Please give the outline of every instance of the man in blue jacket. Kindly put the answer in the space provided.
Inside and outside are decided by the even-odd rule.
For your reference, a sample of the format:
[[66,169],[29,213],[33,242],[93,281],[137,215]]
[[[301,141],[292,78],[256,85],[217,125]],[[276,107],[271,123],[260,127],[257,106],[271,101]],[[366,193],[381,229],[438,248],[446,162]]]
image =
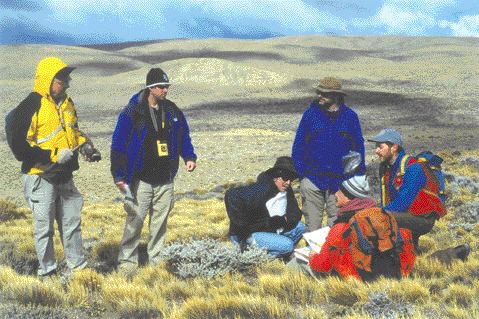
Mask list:
[[301,119],[292,148],[292,156],[296,170],[301,180],[300,188],[302,199],[302,209],[305,216],[305,220],[308,231],[314,231],[322,226],[323,211],[326,210],[328,219],[327,223],[330,227],[336,218],[335,194],[338,190],[341,182],[352,176],[345,176],[342,163],[345,156],[351,151],[359,153],[362,161],[354,174],[365,174],[364,141],[358,116],[353,110],[344,104],[344,94],[341,83],[337,78],[327,77],[320,80],[319,85],[315,88],[318,98],[311,103]]
[[131,98],[129,103],[120,114],[112,137],[111,154],[111,171],[116,185],[125,196],[124,206],[127,216],[125,228],[119,251],[118,261],[120,269],[133,270],[138,266],[138,247],[141,231],[145,217],[149,214],[149,239],[147,250],[150,262],[155,263],[159,261],[159,255],[165,240],[168,213],[172,210],[174,203],[174,179],[179,166],[179,156],[183,158],[188,172],[192,172],[196,167],[196,157],[189,133],[189,127],[182,111],[171,101],[166,98],[170,84],[168,77],[160,68],[153,68],[148,72],[146,80],[146,87]]

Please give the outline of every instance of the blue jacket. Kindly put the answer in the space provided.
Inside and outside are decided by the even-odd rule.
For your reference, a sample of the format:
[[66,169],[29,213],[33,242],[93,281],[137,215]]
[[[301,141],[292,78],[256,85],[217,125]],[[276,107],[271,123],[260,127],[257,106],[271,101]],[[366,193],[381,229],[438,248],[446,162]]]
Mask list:
[[[391,178],[386,186],[390,202],[388,203],[382,203],[383,208],[388,211],[395,212],[406,212],[420,191],[426,184],[426,177],[419,163],[413,163],[406,167],[402,181],[402,184],[398,190],[395,184],[395,180],[403,158],[407,154],[402,150],[399,154],[394,164],[381,167],[381,178],[384,174],[385,170],[389,171]],[[383,197],[383,191],[381,187],[381,202]]]
[[344,104],[340,106],[338,117],[334,120],[327,115],[327,111],[321,110],[317,101],[313,101],[303,115],[298,127],[292,150],[292,158],[296,169],[300,178],[306,177],[321,190],[328,190],[335,193],[339,188],[340,183],[348,177],[343,175],[342,157],[352,150],[361,154],[362,161],[359,169],[355,174],[364,174],[366,169],[365,166],[364,141],[358,117],[354,111]]
[[[115,182],[124,181],[129,184],[134,180],[137,174],[143,170],[143,163],[145,155],[145,137],[147,136],[148,128],[146,121],[150,116],[148,109],[145,91],[144,90],[132,96],[128,104],[120,113],[116,127],[112,137],[111,154],[111,172]],[[183,113],[174,103],[166,99],[162,105],[165,109],[165,114],[170,126],[169,134],[168,147],[170,174],[170,180],[173,180],[177,172],[179,164],[179,156],[181,156],[185,162],[190,160],[196,161],[197,157],[194,152],[194,150],[189,133],[189,128]]]

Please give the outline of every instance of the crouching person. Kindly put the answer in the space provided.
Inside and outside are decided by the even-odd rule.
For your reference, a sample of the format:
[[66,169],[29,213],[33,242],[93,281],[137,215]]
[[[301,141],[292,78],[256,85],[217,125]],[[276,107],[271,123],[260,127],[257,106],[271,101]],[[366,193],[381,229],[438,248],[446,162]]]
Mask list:
[[302,215],[290,184],[297,176],[291,157],[284,156],[277,159],[275,165],[258,176],[256,183],[246,186],[242,186],[230,189],[225,193],[225,204],[227,213],[230,220],[229,236],[232,241],[240,245],[242,251],[249,245],[254,245],[267,250],[269,255],[276,257],[282,257],[289,256],[293,251],[295,245],[301,238],[305,228],[304,224],[300,221]]
[[[312,253],[307,264],[295,258],[288,265],[299,269],[316,277],[322,274],[334,273],[344,277],[354,277],[361,280],[371,280],[379,276],[397,278],[408,275],[412,269],[415,259],[414,248],[410,231],[406,229],[399,229],[393,215],[382,212],[380,208],[376,208],[376,202],[369,197],[369,186],[365,176],[355,176],[341,183],[339,190],[335,194],[338,211],[338,217],[329,232],[325,242],[321,248],[320,253]],[[368,231],[360,221],[369,219],[374,227]],[[365,253],[361,250],[361,244],[365,244],[369,254]],[[367,242],[362,239],[369,239],[374,235],[377,230],[377,238]],[[358,236],[357,228],[363,232]]]

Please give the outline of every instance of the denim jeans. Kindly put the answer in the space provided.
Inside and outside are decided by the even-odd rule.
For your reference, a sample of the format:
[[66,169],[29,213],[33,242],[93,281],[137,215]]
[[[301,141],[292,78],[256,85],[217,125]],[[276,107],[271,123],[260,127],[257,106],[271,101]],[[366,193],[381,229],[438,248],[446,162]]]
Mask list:
[[[305,230],[305,226],[302,222],[298,222],[295,228],[285,232],[279,234],[270,232],[258,232],[252,233],[247,240],[247,244],[256,246],[267,250],[269,255],[273,257],[285,256],[293,252],[295,244],[300,240]],[[240,243],[236,235],[231,235],[230,240],[235,243]]]

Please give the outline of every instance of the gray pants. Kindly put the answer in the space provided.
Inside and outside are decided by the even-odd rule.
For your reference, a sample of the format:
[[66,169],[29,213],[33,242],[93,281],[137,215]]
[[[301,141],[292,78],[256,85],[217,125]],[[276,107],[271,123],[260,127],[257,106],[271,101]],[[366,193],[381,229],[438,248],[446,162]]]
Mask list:
[[83,200],[81,195],[71,180],[63,184],[51,184],[46,180],[37,175],[24,175],[24,195],[33,213],[34,233],[35,246],[39,263],[38,275],[42,276],[55,270],[57,266],[54,254],[54,245],[53,241],[54,229],[54,221],[56,220],[64,248],[64,252],[67,265],[70,269],[81,268],[86,267],[86,259],[83,252],[80,214],[83,204]]
[[141,181],[131,188],[137,201],[124,200],[124,208],[127,214],[126,223],[122,240],[120,246],[118,259],[119,267],[138,265],[138,248],[141,232],[145,218],[149,214],[149,234],[147,250],[150,262],[155,263],[160,261],[159,255],[164,244],[167,227],[167,218],[174,205],[174,183],[153,185]]
[[327,218],[327,225],[331,227],[336,219],[337,217],[336,197],[328,191],[323,191],[319,189],[307,178],[302,178],[300,185],[300,191],[302,199],[302,210],[304,214],[307,231],[313,231],[322,227],[323,212],[326,210]]

